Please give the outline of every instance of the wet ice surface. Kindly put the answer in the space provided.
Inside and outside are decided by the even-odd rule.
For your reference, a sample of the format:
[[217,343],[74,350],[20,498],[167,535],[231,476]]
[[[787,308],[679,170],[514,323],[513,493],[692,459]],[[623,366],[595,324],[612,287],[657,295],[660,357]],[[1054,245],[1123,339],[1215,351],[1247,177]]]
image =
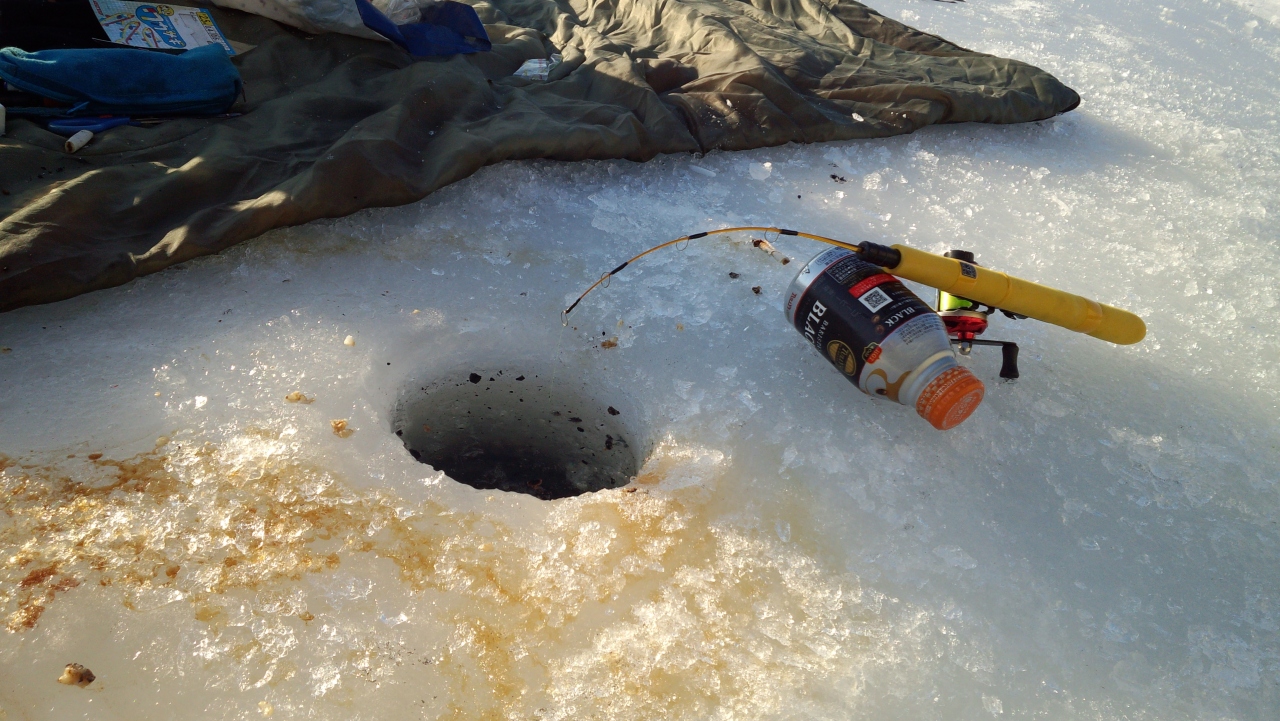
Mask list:
[[[1275,111],[1280,36],[1265,16],[1222,3],[973,2],[957,5],[890,0],[879,9],[972,48],[1025,59],[1052,70],[1086,98],[1080,110],[1048,122],[1008,127],[961,125],[880,141],[661,158],[650,163],[512,163],[490,168],[416,205],[290,229],[114,290],[0,317],[0,449],[13,460],[0,478],[7,513],[0,520],[0,706],[9,718],[989,718],[1273,718],[1280,705],[1278,450],[1277,230],[1280,147]],[[968,363],[989,386],[985,404],[959,429],[939,434],[909,410],[859,395],[781,320],[779,295],[794,273],[741,242],[706,240],[638,262],[583,304],[562,330],[557,313],[599,274],[649,244],[721,224],[777,224],[848,239],[974,249],[980,263],[1140,312],[1151,328],[1143,344],[1121,348],[1034,322],[996,320],[988,336],[1022,344],[1022,379],[1000,384],[998,356],[979,348]],[[397,394],[470,364],[513,372],[536,366],[608,403],[649,460],[632,487],[550,502],[459,485],[412,459],[392,429]],[[84,663],[98,678],[86,690],[55,683],[66,662]],[[803,260],[820,248],[783,239],[780,248]],[[350,436],[334,435],[333,419],[348,420]],[[315,402],[285,402],[297,390]]]

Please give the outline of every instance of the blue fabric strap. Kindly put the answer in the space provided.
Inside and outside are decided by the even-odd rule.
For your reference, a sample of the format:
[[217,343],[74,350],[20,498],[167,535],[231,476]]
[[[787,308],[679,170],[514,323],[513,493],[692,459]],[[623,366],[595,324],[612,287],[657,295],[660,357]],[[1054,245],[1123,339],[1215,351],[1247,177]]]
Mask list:
[[421,22],[396,26],[382,13],[366,0],[354,0],[362,20],[366,26],[403,48],[415,57],[428,57],[489,51],[492,47],[484,27],[474,9],[462,3],[450,1],[438,3],[423,9]]

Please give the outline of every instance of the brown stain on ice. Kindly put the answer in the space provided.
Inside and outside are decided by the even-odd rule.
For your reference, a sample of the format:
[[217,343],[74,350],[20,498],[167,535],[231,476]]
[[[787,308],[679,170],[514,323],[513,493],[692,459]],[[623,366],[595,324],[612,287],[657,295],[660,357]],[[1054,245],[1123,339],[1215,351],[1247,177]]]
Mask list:
[[34,569],[29,574],[19,582],[19,588],[28,588],[32,586],[39,585],[56,574],[57,570],[56,566],[49,566],[49,567]]
[[[161,588],[181,591],[195,619],[215,631],[229,622],[223,595],[248,590],[259,600],[253,613],[294,622],[297,630],[323,625],[307,607],[281,600],[290,583],[363,557],[388,559],[412,593],[435,592],[457,600],[444,614],[414,620],[450,627],[450,641],[432,666],[452,691],[438,703],[456,718],[503,719],[535,715],[538,709],[595,708],[587,717],[665,718],[710,716],[727,698],[747,716],[778,714],[775,688],[797,688],[856,666],[850,654],[876,646],[846,628],[882,624],[853,579],[827,580],[812,560],[713,521],[713,493],[701,486],[663,493],[660,483],[680,462],[668,458],[651,465],[632,486],[546,504],[545,527],[538,530],[548,549],[526,540],[529,530],[514,530],[476,513],[460,513],[433,501],[411,504],[385,490],[354,490],[327,469],[268,452],[246,461],[242,451],[174,439],[170,445],[120,461],[101,456],[25,465],[0,456],[0,507],[9,519],[0,525],[0,611],[10,633],[33,629],[58,595],[82,583],[118,594],[127,608],[139,594]],[[583,619],[584,610],[605,608],[620,594],[631,600],[609,622]],[[252,640],[228,648],[229,658],[260,660],[267,651]],[[298,674],[297,658],[278,658],[277,680]],[[760,688],[743,679],[760,672],[764,667],[775,683]],[[251,440],[273,443],[277,433],[260,428],[244,433]],[[644,608],[660,610],[668,620],[655,625],[642,617]],[[835,648],[815,662],[812,646]],[[369,561],[357,561],[351,571],[358,575]],[[130,518],[121,528],[108,519]]]
[[[237,589],[255,589],[338,567],[344,554],[385,551],[418,580],[430,574],[435,562],[432,543],[395,516],[394,500],[376,492],[362,494],[349,492],[320,469],[287,463],[248,475],[240,469],[225,466],[211,447],[186,451],[182,470],[209,477],[198,486],[181,478],[167,456],[153,450],[121,461],[90,453],[91,460],[78,466],[18,464],[7,458],[0,459],[5,474],[0,481],[9,523],[0,528],[0,606],[7,609],[6,627],[12,632],[34,627],[53,596],[91,578],[100,586],[136,589],[174,586],[183,568],[204,570],[202,587],[191,589],[197,616],[215,616],[199,599]],[[102,521],[118,514],[182,523],[174,537],[203,537],[213,542],[193,553],[173,543],[156,544],[156,529],[112,528]],[[376,539],[370,537],[373,527],[383,529]],[[219,541],[237,541],[219,549]]]

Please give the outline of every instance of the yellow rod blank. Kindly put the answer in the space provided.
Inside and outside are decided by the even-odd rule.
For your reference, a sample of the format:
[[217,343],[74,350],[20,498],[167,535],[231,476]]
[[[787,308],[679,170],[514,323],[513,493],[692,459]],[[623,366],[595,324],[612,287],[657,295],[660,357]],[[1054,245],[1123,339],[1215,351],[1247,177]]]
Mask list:
[[961,261],[894,244],[893,248],[901,254],[902,260],[897,266],[885,269],[894,275],[927,285],[957,296],[1119,344],[1133,344],[1142,340],[1146,334],[1145,322],[1135,314],[1066,292],[1007,275],[1001,272],[966,263],[973,277],[966,276]]

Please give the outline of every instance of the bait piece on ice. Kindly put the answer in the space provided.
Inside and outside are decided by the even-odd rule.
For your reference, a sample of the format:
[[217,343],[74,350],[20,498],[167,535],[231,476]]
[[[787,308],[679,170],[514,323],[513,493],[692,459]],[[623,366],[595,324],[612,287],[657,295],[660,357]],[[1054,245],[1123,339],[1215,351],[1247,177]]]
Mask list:
[[757,248],[768,254],[775,259],[780,261],[781,265],[786,265],[792,262],[790,258],[780,253],[774,246],[764,239],[752,239],[752,245]]
[[83,688],[92,683],[96,678],[92,671],[80,664],[76,663],[71,663],[66,665],[62,674],[57,680],[60,684],[73,685]]

